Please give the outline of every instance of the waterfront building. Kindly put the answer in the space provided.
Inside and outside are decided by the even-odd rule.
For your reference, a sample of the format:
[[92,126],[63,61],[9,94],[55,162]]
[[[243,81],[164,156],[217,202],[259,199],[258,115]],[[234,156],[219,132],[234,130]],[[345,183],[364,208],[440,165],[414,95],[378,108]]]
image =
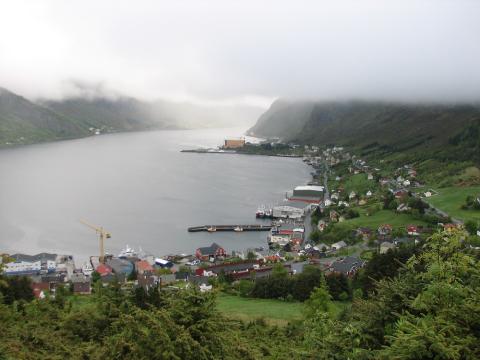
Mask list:
[[217,258],[226,256],[226,252],[222,247],[215,243],[211,243],[213,244],[207,247],[202,247],[197,249],[195,254],[198,259],[203,260],[214,260]]
[[245,139],[243,138],[239,138],[241,139],[225,139],[224,146],[225,149],[234,149],[243,147],[245,144]]
[[305,214],[306,210],[308,207],[307,203],[290,201],[283,204],[273,207],[272,212],[274,218],[301,219]]
[[33,275],[41,273],[50,273],[56,271],[56,263],[57,255],[48,253],[42,253],[34,255],[16,254],[10,256],[14,261],[5,264],[4,271],[6,275]]

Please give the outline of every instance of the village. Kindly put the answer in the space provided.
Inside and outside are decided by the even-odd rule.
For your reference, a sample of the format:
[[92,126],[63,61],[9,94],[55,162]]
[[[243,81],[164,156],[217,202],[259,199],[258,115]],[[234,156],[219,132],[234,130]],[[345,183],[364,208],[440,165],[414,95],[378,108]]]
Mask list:
[[[96,283],[105,285],[115,282],[126,288],[142,287],[147,290],[153,287],[168,289],[197,288],[203,292],[212,290],[221,279],[228,278],[229,282],[244,280],[252,281],[270,276],[279,263],[291,275],[301,274],[306,265],[316,267],[326,274],[332,273],[351,278],[365,265],[374,253],[385,253],[392,249],[404,246],[416,246],[438,229],[449,230],[463,227],[463,222],[449,217],[446,213],[429,205],[426,200],[437,195],[435,190],[428,188],[418,180],[416,170],[410,165],[395,169],[388,174],[377,165],[372,167],[365,161],[337,146],[331,147],[323,150],[315,146],[304,146],[303,151],[303,161],[312,167],[312,178],[307,185],[298,185],[272,208],[259,207],[255,217],[271,221],[265,241],[265,246],[228,253],[221,245],[221,233],[213,234],[211,246],[196,248],[192,254],[176,254],[161,257],[128,247],[116,256],[103,252],[103,240],[110,235],[92,226],[100,235],[100,256],[90,256],[90,261],[80,268],[76,267],[73,256],[44,253],[35,255],[11,254],[4,266],[4,274],[8,276],[21,275],[30,277],[34,295],[38,298],[55,295],[56,287],[68,285],[74,295],[90,295]],[[225,142],[225,148],[242,148],[244,141]],[[237,226],[233,231],[244,231]],[[207,231],[216,232],[212,226]],[[299,146],[291,146],[297,152]]]

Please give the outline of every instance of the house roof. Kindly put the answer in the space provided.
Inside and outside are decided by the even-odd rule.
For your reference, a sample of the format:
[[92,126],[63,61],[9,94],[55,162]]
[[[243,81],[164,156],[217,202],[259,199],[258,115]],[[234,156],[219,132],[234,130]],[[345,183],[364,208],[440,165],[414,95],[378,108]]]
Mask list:
[[235,271],[241,271],[254,268],[254,264],[255,265],[259,263],[255,261],[253,261],[248,262],[244,262],[230,263],[215,265],[213,265],[205,269],[207,271],[211,271],[218,274],[219,272],[220,274],[223,270],[224,273],[229,273]]
[[216,243],[212,243],[210,246],[206,247],[201,247],[197,249],[202,255],[214,255],[218,249],[223,249]]
[[395,248],[395,245],[393,243],[389,242],[385,242],[387,241],[383,242],[379,245],[382,247],[393,248]]
[[351,271],[355,271],[355,270],[364,266],[365,262],[359,258],[355,257],[348,256],[340,260],[335,261],[331,266],[331,270],[335,272],[340,272],[346,275],[348,275]]
[[133,272],[133,265],[130,261],[123,259],[117,258],[113,258],[108,260],[108,264],[113,270],[116,274],[120,274],[122,273],[128,275]]
[[347,245],[345,241],[341,241],[337,242],[333,244],[332,243],[332,247],[346,247]]
[[137,271],[141,271],[143,272],[148,271],[152,271],[154,270],[152,266],[152,265],[145,260],[139,260],[141,261],[137,261],[135,265],[136,265],[136,267]]
[[107,275],[112,273],[112,269],[109,265],[103,264],[101,264],[97,266],[96,271],[102,276]]

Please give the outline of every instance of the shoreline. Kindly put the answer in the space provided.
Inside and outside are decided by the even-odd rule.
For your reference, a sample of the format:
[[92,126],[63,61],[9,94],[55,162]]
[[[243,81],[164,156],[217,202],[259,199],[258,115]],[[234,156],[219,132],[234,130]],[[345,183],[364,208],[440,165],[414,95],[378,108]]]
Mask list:
[[180,150],[181,153],[187,153],[210,154],[218,154],[239,155],[243,155],[266,156],[274,157],[295,158],[303,158],[303,156],[301,155],[275,154],[269,154],[253,153],[239,152],[232,150],[225,150],[223,151],[219,150],[215,150],[211,151],[211,149],[183,149],[185,150]]

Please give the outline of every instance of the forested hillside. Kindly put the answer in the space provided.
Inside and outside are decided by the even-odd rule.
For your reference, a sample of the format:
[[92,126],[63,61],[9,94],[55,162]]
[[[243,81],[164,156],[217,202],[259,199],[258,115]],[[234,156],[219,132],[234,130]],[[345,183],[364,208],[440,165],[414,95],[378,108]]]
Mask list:
[[31,143],[38,142],[61,139],[81,137],[89,134],[88,128],[85,124],[55,112],[47,108],[34,103],[5,89],[0,88],[0,145]]
[[[105,288],[99,281],[91,297],[72,297],[68,288],[57,287],[55,298],[33,300],[28,278],[0,277],[0,359],[288,359],[360,360],[387,359],[411,360],[418,359],[478,359],[480,355],[480,289],[479,285],[480,271],[478,250],[473,249],[467,233],[455,231],[435,234],[423,244],[375,255],[364,269],[349,281],[353,291],[353,302],[340,313],[330,311],[334,295],[320,272],[320,285],[312,291],[306,277],[297,279],[295,289],[299,292],[307,290],[304,319],[293,322],[284,327],[270,326],[264,321],[243,322],[229,319],[217,310],[215,294],[185,289],[151,288],[148,292],[139,287],[129,290],[115,283]],[[268,279],[272,286],[263,290],[277,291],[290,281],[289,275],[279,272]]]
[[151,101],[144,101],[130,97],[97,95],[93,96],[67,98],[60,100],[43,100],[36,103],[28,100],[5,89],[0,88],[0,146],[17,145],[82,137],[94,134],[97,130],[101,133],[110,132],[135,131],[162,129],[190,129],[216,127],[245,126],[250,126],[264,109],[248,105],[200,105],[188,103],[180,103],[161,100]]
[[384,153],[418,151],[426,152],[441,151],[447,158],[451,153],[466,159],[475,156],[480,160],[479,155],[473,154],[472,149],[478,148],[479,140],[474,130],[478,128],[480,117],[480,106],[472,105],[410,104],[379,102],[293,102],[277,101],[267,112],[260,117],[256,125],[248,132],[261,137],[279,137],[287,141],[292,141],[304,144],[336,145],[346,145],[362,149],[366,149],[370,152],[379,151]]

